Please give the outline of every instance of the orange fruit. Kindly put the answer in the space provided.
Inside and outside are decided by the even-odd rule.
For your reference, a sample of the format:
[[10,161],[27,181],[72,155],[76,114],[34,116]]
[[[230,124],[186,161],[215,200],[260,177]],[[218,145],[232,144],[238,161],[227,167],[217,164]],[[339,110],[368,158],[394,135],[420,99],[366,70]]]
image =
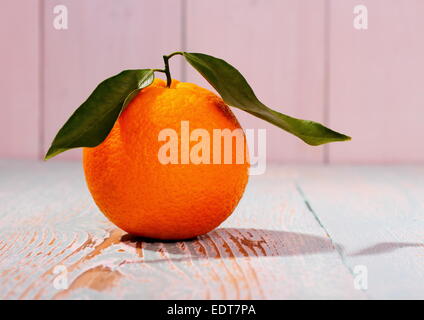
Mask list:
[[[139,236],[161,239],[187,239],[209,232],[218,226],[232,213],[242,196],[248,180],[248,170],[249,166],[245,136],[235,116],[221,98],[209,91],[193,84],[180,82],[173,80],[171,87],[167,88],[163,80],[157,78],[152,85],[142,90],[123,111],[107,138],[98,147],[83,149],[83,164],[87,185],[99,209],[116,225],[127,232]],[[232,148],[231,163],[217,162],[195,164],[191,161],[183,164],[182,147],[182,121],[188,121],[190,131],[197,129],[205,129],[212,139],[214,129],[241,130],[245,160],[241,163],[235,160],[236,137],[229,142]],[[158,137],[163,129],[173,129],[178,135],[178,163],[163,164],[159,159],[159,154],[166,141],[159,141]],[[225,154],[223,137],[221,142],[222,160]],[[189,145],[191,152],[198,141],[190,141]],[[211,147],[210,159],[219,152]],[[202,150],[199,155],[204,156]]]

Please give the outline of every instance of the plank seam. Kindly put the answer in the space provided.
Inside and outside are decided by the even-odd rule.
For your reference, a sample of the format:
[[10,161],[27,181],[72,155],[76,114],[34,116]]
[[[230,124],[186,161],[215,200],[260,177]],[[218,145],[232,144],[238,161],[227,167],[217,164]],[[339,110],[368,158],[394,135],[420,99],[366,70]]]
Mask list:
[[[181,8],[181,18],[180,16],[181,22],[180,20],[181,25],[180,28],[181,28],[180,32],[181,40],[180,38],[181,43],[181,47],[179,50],[184,52],[187,51],[187,0],[181,0],[180,6]],[[186,83],[187,79],[187,75],[186,77],[187,69],[187,65],[184,60],[181,64],[181,81]]]
[[38,120],[38,157],[41,161],[44,157],[44,147],[45,137],[44,133],[45,127],[45,73],[45,30],[44,26],[45,14],[45,5],[43,0],[39,0],[38,5],[39,9],[38,16],[39,21],[38,22],[38,56],[38,87],[39,91],[38,104],[38,113],[39,111]]
[[[331,30],[331,0],[325,0],[324,7],[324,37],[323,41],[324,45],[324,58],[323,65],[324,63],[323,100],[323,121],[326,126],[330,125],[330,86],[330,73],[331,69],[330,52]],[[330,145],[326,143],[323,147],[323,160],[324,164],[330,164]]]
[[[353,277],[355,277],[355,274],[352,269],[347,262],[343,251],[343,248],[334,241],[330,234],[328,230],[324,225],[319,217],[315,211],[312,207],[303,190],[298,183],[295,183],[296,189],[301,197],[307,209],[312,215],[318,224],[323,230],[333,246],[340,258],[342,263],[347,269],[352,276]],[[369,298],[365,290],[361,288],[360,290],[366,294],[367,298]]]

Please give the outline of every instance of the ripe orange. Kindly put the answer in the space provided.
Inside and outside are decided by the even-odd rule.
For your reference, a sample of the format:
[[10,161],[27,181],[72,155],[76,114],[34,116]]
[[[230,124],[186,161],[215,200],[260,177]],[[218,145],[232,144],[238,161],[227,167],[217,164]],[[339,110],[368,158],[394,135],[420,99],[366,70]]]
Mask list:
[[[191,162],[187,164],[162,164],[158,158],[158,153],[164,142],[158,140],[160,131],[167,128],[174,129],[178,134],[178,139],[181,140],[181,121],[189,121],[190,129],[204,128],[213,136],[212,129],[239,129],[240,125],[234,115],[221,98],[209,91],[193,84],[180,82],[173,80],[171,87],[167,89],[163,80],[156,79],[152,85],[144,89],[136,96],[122,113],[105,141],[95,148],[83,148],[83,163],[86,180],[90,191],[100,210],[115,224],[127,232],[135,235],[160,239],[183,239],[190,238],[209,232],[218,226],[232,213],[242,196],[248,180],[248,164],[246,140],[243,134],[246,159],[241,165],[234,162],[230,164],[195,164]],[[190,147],[196,144],[195,140],[190,142]],[[211,148],[211,159],[214,152]]]

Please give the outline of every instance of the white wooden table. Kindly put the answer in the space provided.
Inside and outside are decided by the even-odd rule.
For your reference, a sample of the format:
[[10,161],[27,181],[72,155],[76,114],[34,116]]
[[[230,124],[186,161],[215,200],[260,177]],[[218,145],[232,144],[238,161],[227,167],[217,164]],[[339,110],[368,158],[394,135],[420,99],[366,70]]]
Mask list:
[[[265,175],[251,177],[244,197],[231,217],[218,229],[195,240],[178,242],[159,242],[137,239],[114,227],[96,208],[86,188],[80,163],[4,161],[0,162],[0,299],[85,299],[89,298],[186,299],[343,299],[424,298],[424,166],[355,166],[291,166],[269,167]],[[68,289],[60,287],[68,282]]]

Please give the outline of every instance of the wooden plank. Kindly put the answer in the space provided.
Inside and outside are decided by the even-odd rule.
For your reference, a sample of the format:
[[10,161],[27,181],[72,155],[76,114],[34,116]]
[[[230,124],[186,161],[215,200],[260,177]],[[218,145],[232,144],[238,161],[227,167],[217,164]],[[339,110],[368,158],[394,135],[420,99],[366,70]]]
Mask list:
[[299,178],[299,183],[311,208],[324,226],[332,239],[343,247],[343,259],[353,272],[356,266],[366,266],[368,275],[368,295],[374,299],[422,299],[424,292],[424,268],[423,259],[424,239],[422,230],[424,226],[424,168],[395,166],[386,167],[370,166],[364,167],[333,166],[329,167],[302,168]]
[[[224,59],[240,70],[245,76],[259,98],[270,107],[293,116],[320,121],[324,119],[324,0],[307,1],[271,0],[266,1],[222,0],[213,1],[201,0],[187,0],[187,51],[207,53]],[[235,113],[243,127],[253,129],[263,128],[267,129],[268,159],[273,161],[322,163],[323,147],[314,148],[306,145],[296,138],[267,123],[234,108]],[[205,81],[189,66],[187,70],[188,81],[210,88]]]
[[2,98],[0,117],[0,157],[37,158],[39,151],[39,124],[40,120],[39,99],[39,14],[38,1],[28,0],[19,1],[5,0],[0,3],[0,38],[2,45],[0,52],[0,60],[2,64],[0,83],[0,94]]
[[[266,175],[252,177],[244,197],[233,215],[218,229],[195,240],[175,242],[159,242],[136,239],[117,229],[107,221],[94,205],[86,189],[80,164],[63,162],[35,163],[13,163],[2,161],[0,165],[0,284],[0,298],[52,299],[77,298],[209,299],[352,298],[366,298],[365,293],[354,289],[352,275],[340,259],[338,244],[331,241],[308,210],[294,183],[297,174],[288,167],[270,169]],[[65,265],[68,271],[69,289],[60,291],[53,287],[55,266]]]
[[[180,48],[181,34],[180,1],[174,0],[170,1],[126,0],[119,1],[119,6],[116,0],[92,0],[88,1],[56,0],[48,0],[45,5],[46,59],[46,101],[45,136],[44,149],[46,150],[54,136],[73,111],[81,104],[101,81],[125,69],[140,68],[159,68],[163,66],[162,55],[174,52]],[[56,30],[53,26],[53,8],[58,4],[67,6],[69,15],[69,30]],[[80,150],[67,152],[57,158],[80,158]],[[173,76],[179,78],[180,67],[179,62],[176,58],[172,63]]]
[[[330,158],[332,163],[383,163],[422,162],[424,158],[424,150],[421,146],[422,136],[422,108],[424,100],[424,93],[421,86],[424,80],[424,39],[420,31],[424,28],[422,13],[424,9],[424,2],[420,0],[403,1],[389,0],[365,0],[360,2],[353,0],[331,1],[330,74],[330,126],[342,130],[353,136],[353,140],[349,143],[331,144],[330,149]],[[367,5],[369,15],[368,20],[369,25],[367,30],[357,30],[353,28],[353,7],[359,4]]]

